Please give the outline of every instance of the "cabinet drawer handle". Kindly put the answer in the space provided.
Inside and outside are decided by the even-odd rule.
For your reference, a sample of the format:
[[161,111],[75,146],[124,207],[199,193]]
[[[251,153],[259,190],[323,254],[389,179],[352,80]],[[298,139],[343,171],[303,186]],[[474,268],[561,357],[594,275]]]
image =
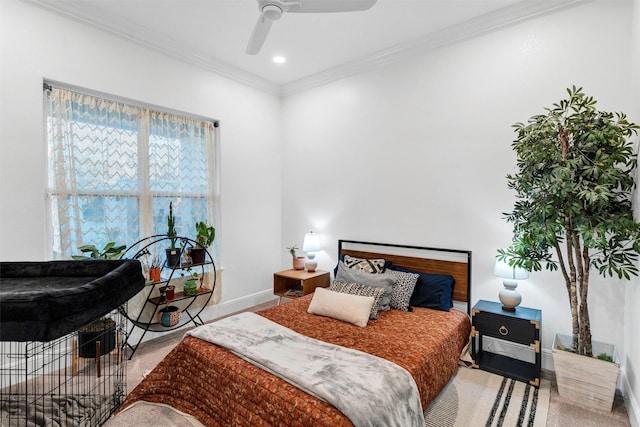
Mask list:
[[499,330],[498,330],[500,334],[504,336],[508,335],[509,332],[506,326],[502,325],[503,326],[500,326]]

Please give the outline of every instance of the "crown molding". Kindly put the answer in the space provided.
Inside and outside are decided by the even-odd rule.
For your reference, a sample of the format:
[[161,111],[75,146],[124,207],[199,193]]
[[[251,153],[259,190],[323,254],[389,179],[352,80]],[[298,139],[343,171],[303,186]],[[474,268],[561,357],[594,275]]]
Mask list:
[[281,86],[268,80],[198,51],[187,51],[175,40],[169,37],[159,35],[146,28],[120,17],[116,17],[104,11],[102,12],[104,19],[100,22],[96,22],[83,4],[71,6],[65,2],[47,3],[40,0],[21,0],[24,2],[63,16],[77,22],[86,24],[137,45],[160,53],[189,64],[194,65],[245,85],[277,96],[281,96]]
[[542,0],[544,1],[521,2],[444,29],[409,42],[396,45],[361,58],[300,79],[282,86],[282,96],[287,96],[302,92],[349,76],[375,69],[408,57],[430,51],[468,39],[499,30],[547,14],[593,1],[594,0]]
[[72,7],[64,2],[46,3],[41,0],[22,0],[22,1],[99,29],[132,43],[166,55],[183,62],[194,65],[250,87],[278,96],[288,96],[353,75],[372,70],[411,56],[427,52],[468,39],[505,28],[547,14],[593,1],[594,0],[545,0],[523,1],[433,33],[412,41],[381,50],[372,54],[282,85],[270,81],[201,52],[184,50],[177,41],[165,36],[160,37],[148,29],[114,16],[104,13],[108,19],[96,23],[84,7]]

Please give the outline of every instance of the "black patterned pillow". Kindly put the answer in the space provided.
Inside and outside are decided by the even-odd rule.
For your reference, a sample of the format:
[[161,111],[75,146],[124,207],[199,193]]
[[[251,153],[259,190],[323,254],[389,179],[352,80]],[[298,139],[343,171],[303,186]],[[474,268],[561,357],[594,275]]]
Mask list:
[[385,259],[364,259],[348,256],[350,255],[344,255],[344,264],[349,268],[355,269],[369,273],[383,273],[385,269]]
[[374,297],[374,301],[369,318],[373,320],[377,320],[380,307],[380,303],[385,290],[382,288],[374,287],[357,283],[347,283],[334,280],[330,286],[330,290],[336,292],[350,294],[354,295]]
[[418,274],[396,271],[388,269],[385,273],[392,275],[395,279],[395,283],[392,290],[390,301],[390,307],[396,309],[404,311],[409,311],[411,297],[416,286],[419,276]]

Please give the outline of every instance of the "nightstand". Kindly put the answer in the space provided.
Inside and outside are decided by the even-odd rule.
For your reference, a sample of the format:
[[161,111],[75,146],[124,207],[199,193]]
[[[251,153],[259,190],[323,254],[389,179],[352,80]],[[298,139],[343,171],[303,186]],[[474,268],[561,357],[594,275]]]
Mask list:
[[[280,304],[282,297],[293,298],[313,293],[317,287],[328,287],[330,284],[330,273],[327,271],[316,270],[315,272],[309,272],[305,270],[297,270],[291,269],[274,273],[274,280],[273,284],[274,294],[280,297],[279,302]],[[288,291],[298,291],[297,295],[286,294]]]
[[[541,346],[540,342],[541,326],[541,310],[517,306],[515,312],[503,311],[500,303],[481,300],[472,308],[472,357],[475,362],[474,366],[484,370],[532,384],[537,387],[540,383],[541,363]],[[535,354],[535,362],[532,363],[492,352],[483,348],[483,335],[512,343],[523,348],[531,348]]]

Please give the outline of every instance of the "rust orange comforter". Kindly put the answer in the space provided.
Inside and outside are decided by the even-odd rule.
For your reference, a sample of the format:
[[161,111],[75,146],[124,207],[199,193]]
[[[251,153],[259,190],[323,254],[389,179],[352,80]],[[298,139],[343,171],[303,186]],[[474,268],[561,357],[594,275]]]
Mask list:
[[[194,416],[207,426],[352,426],[351,422],[334,407],[298,389],[294,386],[238,357],[225,349],[193,337],[187,337],[128,395],[123,408],[139,400],[166,404]],[[446,312],[415,307],[413,312],[389,311],[380,313],[379,320],[369,321],[368,327],[362,328],[334,319],[308,314],[307,310],[312,294],[294,301],[258,312],[262,316],[315,339],[363,351],[389,360],[405,368],[415,378],[420,394],[423,408],[441,391],[455,371],[460,353],[470,336],[470,322],[467,314],[456,310]]]

